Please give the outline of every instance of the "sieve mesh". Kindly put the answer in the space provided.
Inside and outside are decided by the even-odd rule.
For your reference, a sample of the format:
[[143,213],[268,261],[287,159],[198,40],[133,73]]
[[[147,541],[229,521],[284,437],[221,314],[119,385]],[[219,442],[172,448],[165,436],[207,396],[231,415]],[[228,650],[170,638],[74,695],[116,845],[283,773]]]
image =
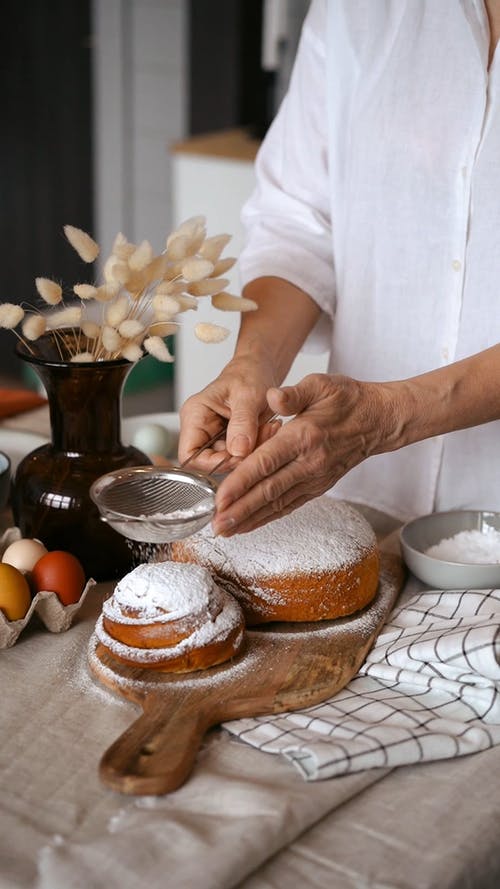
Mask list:
[[96,480],[91,487],[90,494],[97,506],[102,518],[121,534],[130,539],[145,542],[165,543],[188,536],[209,522],[213,514],[216,483],[209,477],[197,472],[189,472],[179,468],[136,467],[109,473]]

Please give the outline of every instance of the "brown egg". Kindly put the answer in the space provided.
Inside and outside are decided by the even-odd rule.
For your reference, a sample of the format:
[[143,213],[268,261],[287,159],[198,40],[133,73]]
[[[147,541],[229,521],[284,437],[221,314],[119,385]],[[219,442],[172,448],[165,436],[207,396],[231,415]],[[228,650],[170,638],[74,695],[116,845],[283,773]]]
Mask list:
[[24,576],[17,568],[5,563],[0,563],[0,610],[2,610],[9,621],[15,621],[21,619],[26,615],[31,603],[31,595],[28,583]]
[[76,557],[65,551],[56,550],[49,552],[37,561],[32,572],[32,582],[35,592],[46,591],[54,591],[65,606],[78,601],[85,586],[85,575],[82,565]]

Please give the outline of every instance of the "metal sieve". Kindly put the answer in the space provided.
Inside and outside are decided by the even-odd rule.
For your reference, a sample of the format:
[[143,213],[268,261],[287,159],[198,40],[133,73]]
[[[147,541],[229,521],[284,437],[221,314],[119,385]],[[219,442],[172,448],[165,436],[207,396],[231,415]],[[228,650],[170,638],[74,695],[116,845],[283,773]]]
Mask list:
[[100,513],[101,518],[123,536],[131,540],[147,543],[167,543],[190,536],[208,523],[214,514],[217,483],[207,475],[174,467],[141,466],[117,470],[103,475],[92,484],[89,492]]
[[[225,435],[226,425],[209,439],[178,467],[168,467],[142,466],[113,471],[100,477],[91,485],[89,493],[100,513],[101,519],[126,538],[143,543],[167,543],[188,537],[207,524],[214,514],[217,483],[213,477],[193,470],[186,471],[185,467],[203,451]],[[212,474],[217,473],[230,458],[226,455],[212,470]],[[267,422],[273,421],[278,416],[274,414]]]

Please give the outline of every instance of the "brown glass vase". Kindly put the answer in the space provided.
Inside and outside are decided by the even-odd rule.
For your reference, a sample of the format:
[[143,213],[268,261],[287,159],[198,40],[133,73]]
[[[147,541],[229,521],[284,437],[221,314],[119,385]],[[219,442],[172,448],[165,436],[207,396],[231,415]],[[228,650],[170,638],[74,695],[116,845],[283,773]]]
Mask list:
[[106,472],[134,465],[150,465],[150,459],[135,447],[123,445],[121,441],[121,401],[123,386],[133,364],[123,359],[85,363],[75,363],[65,360],[61,342],[57,342],[49,335],[36,341],[36,355],[20,344],[16,350],[18,356],[36,371],[46,390],[50,410],[51,442],[32,451],[20,462],[13,481],[11,499],[14,520],[24,536],[39,538],[49,550],[60,549],[71,552],[80,559],[87,576],[99,581],[119,578],[133,567],[132,551],[124,538],[101,520],[98,510],[89,497],[89,487],[94,480]]

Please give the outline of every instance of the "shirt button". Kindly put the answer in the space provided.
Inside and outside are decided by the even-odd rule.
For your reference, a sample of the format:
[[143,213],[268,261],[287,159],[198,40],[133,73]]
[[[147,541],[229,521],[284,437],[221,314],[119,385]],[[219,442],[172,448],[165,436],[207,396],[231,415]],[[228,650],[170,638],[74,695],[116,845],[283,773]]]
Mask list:
[[448,361],[449,357],[449,351],[446,347],[441,350],[441,354],[444,361]]
[[465,179],[467,176],[468,170],[467,166],[462,166],[461,171],[462,177]]
[[462,267],[462,266],[461,262],[457,259],[454,259],[452,263],[452,267],[455,271],[459,271]]

